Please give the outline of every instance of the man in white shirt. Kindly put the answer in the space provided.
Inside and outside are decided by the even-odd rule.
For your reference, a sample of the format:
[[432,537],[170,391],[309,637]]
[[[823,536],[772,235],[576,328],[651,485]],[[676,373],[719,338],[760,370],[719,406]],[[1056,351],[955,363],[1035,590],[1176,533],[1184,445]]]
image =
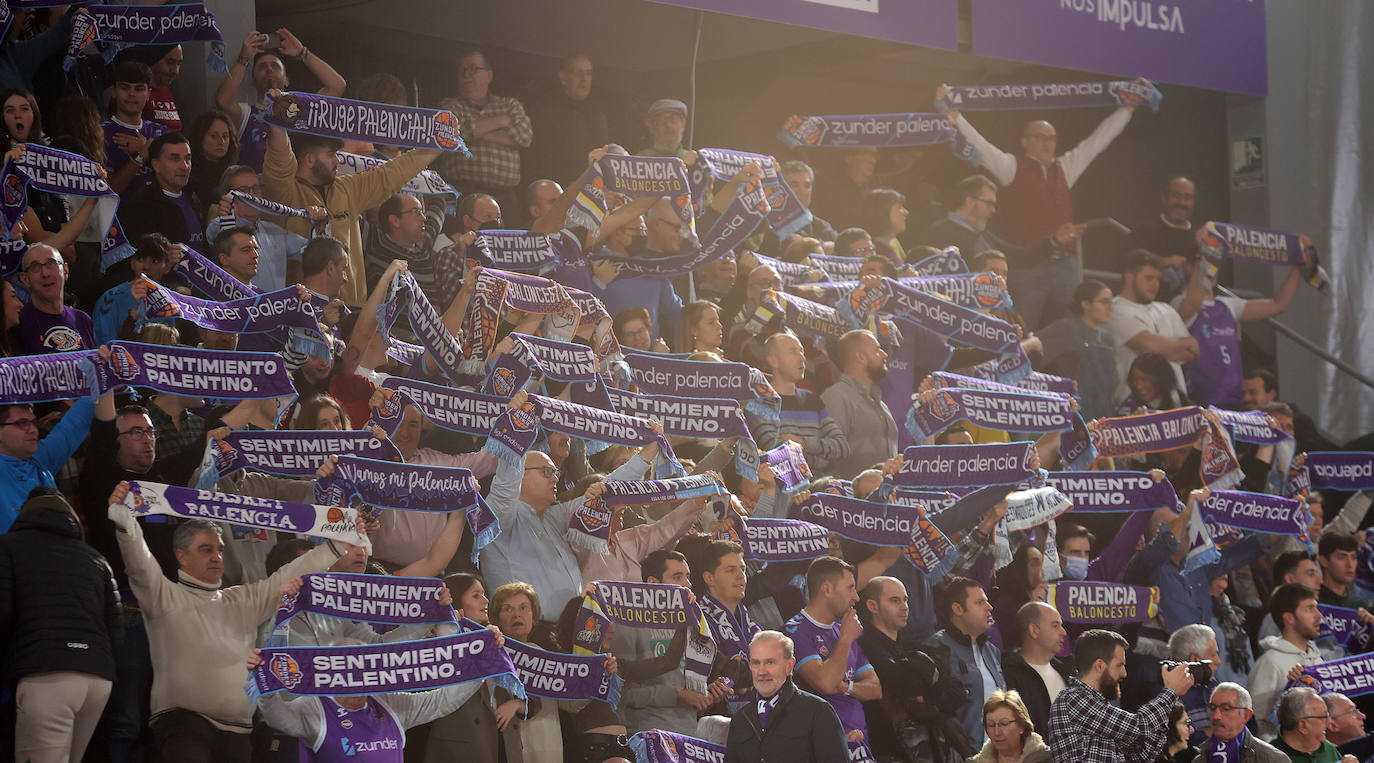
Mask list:
[[1044,602],[1033,601],[1025,604],[1018,610],[1015,626],[1021,632],[1021,647],[1003,654],[1002,665],[1006,688],[1019,691],[1036,729],[1048,729],[1049,710],[1053,701],[1066,686],[1068,678],[1074,674],[1071,661],[1058,657],[1067,637],[1062,618],[1053,606]]
[[1122,276],[1123,282],[1121,292],[1114,300],[1112,313],[1107,327],[1117,345],[1117,360],[1119,384],[1115,397],[1119,401],[1129,394],[1129,368],[1137,356],[1146,352],[1155,352],[1165,357],[1173,367],[1180,390],[1187,388],[1181,365],[1198,357],[1198,343],[1189,333],[1177,311],[1168,304],[1154,301],[1159,289],[1162,263],[1158,257],[1144,250],[1137,250],[1128,254]]

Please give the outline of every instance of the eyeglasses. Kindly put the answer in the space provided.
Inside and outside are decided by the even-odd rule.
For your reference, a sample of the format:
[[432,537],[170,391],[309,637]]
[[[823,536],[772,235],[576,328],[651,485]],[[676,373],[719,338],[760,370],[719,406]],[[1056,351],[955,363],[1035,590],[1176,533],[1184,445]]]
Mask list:
[[1333,714],[1329,717],[1333,720],[1341,718],[1353,714],[1360,716],[1361,718],[1366,717],[1364,713],[1357,708],[1353,707],[1351,709],[1341,713]]
[[36,418],[28,418],[5,422],[0,426],[12,426],[24,430],[37,429]]
[[1003,721],[991,722],[985,722],[984,725],[985,730],[989,731],[1003,729],[1019,724],[1016,720],[1001,720]]
[[146,439],[155,441],[159,437],[156,429],[140,427],[135,427],[123,432],[118,432],[119,436],[128,436],[135,440],[139,440]]
[[405,215],[412,214],[422,216],[424,216],[425,212],[424,208],[413,208],[402,211],[400,214]]
[[43,260],[45,261],[34,262],[23,268],[24,272],[30,274],[36,273],[43,270],[59,270],[64,263],[64,261],[58,258]]
[[558,468],[547,466],[541,466],[537,467],[528,467],[523,471],[539,471],[544,477],[552,479],[558,479],[561,473]]
[[1327,720],[1331,717],[1326,714],[1319,715],[1301,716],[1298,720],[1317,719],[1323,720]]
[[460,68],[460,73],[465,75],[469,74],[473,74],[484,71],[491,71],[491,67],[478,65],[467,65]]
[[260,182],[256,184],[243,186],[232,187],[231,190],[237,191],[241,193],[252,195],[260,195],[263,193],[264,187]]
[[632,337],[650,334],[650,329],[646,327],[642,328],[621,332],[628,337]]
[[857,247],[850,249],[850,254],[853,256],[864,256],[876,253],[876,247],[871,244],[865,247]]
[[1239,710],[1248,709],[1229,704],[1215,705],[1217,704],[1208,704],[1207,708],[1209,712],[1213,712],[1230,713]]
[[998,203],[996,198],[992,198],[974,197],[975,201],[985,204],[991,207],[996,208]]

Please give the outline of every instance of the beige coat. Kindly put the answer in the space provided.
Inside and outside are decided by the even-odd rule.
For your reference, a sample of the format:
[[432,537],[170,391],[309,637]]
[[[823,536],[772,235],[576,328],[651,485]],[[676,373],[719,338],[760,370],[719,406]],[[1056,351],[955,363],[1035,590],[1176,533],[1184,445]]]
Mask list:
[[[1022,755],[1016,763],[1047,763],[1053,759],[1049,748],[1038,733],[1032,732],[1023,745]],[[998,763],[998,756],[989,739],[984,745],[981,751],[976,755],[968,758],[968,763]]]

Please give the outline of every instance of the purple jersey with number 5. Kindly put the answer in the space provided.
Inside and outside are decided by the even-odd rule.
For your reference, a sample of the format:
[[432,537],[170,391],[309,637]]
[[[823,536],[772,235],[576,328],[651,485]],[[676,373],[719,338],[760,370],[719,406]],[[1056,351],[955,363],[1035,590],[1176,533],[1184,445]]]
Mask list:
[[[840,620],[825,626],[816,621],[804,610],[785,624],[784,631],[794,640],[796,664],[794,673],[801,688],[819,695],[833,706],[845,731],[862,730],[867,735],[866,723],[862,704],[856,698],[843,694],[822,694],[806,683],[800,676],[802,666],[812,661],[824,661],[830,658],[831,652],[839,638],[841,627]],[[857,641],[850,644],[844,679],[848,681],[856,680],[863,673],[872,669]]]
[[1195,404],[1231,407],[1240,405],[1243,374],[1240,353],[1238,322],[1230,307],[1221,300],[1213,300],[1204,304],[1193,318],[1189,330],[1200,346],[1197,359],[1186,364],[1184,368],[1190,398]]

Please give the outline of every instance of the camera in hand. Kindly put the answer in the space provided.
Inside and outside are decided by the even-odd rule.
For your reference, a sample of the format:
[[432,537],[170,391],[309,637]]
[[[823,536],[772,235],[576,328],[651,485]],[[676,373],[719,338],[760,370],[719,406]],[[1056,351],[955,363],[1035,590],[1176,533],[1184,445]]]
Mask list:
[[1196,685],[1206,685],[1211,683],[1213,675],[1213,669],[1211,660],[1182,662],[1167,660],[1161,660],[1161,665],[1169,669],[1173,669],[1179,665],[1186,665],[1193,678]]

